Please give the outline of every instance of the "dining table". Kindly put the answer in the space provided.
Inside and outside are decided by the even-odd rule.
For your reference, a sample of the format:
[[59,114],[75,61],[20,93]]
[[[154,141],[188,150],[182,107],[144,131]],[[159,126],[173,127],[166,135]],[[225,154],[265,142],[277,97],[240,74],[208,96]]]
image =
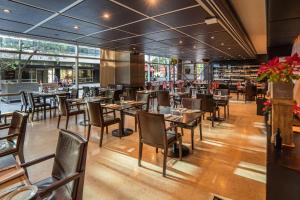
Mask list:
[[[20,163],[17,158],[17,161],[13,164],[9,166],[2,167],[2,169],[0,166],[0,199],[4,199],[8,196],[13,192],[22,187],[31,185],[27,176],[24,169],[20,166]],[[4,157],[0,158],[3,159],[3,158]]]
[[[186,125],[196,120],[200,120],[200,122],[201,122],[204,112],[200,110],[183,108],[174,108],[168,107],[160,110],[159,113],[164,115],[164,119],[168,122],[175,126],[175,130],[177,133],[177,129],[176,126],[181,125]],[[178,158],[179,156],[179,150],[178,145],[176,142],[169,151],[168,154],[169,157],[174,157]],[[189,155],[190,151],[188,147],[187,146],[182,144],[182,155],[183,157]],[[199,123],[199,126],[202,126],[202,123]]]
[[129,128],[126,128],[124,127],[125,117],[124,111],[133,108],[140,108],[148,103],[143,101],[137,101],[131,100],[129,101],[122,101],[116,104],[106,104],[102,105],[102,107],[107,109],[114,110],[120,112],[120,116],[121,122],[120,129],[116,129],[112,131],[112,135],[115,137],[123,137],[131,135],[133,132],[133,130]]

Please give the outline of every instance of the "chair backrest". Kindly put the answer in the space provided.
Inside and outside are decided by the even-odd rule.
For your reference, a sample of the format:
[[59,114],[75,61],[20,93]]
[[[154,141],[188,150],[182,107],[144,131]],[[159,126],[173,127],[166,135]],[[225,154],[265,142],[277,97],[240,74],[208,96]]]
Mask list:
[[165,127],[164,115],[160,114],[150,113],[143,111],[139,111],[138,114],[139,134],[139,138],[141,142],[155,147],[164,148],[166,144],[167,138],[166,134]]
[[182,101],[182,106],[185,108],[195,110],[201,110],[201,99],[187,98],[183,98]]
[[146,102],[146,106],[145,111],[148,111],[149,109],[149,94],[145,93],[141,93],[137,92],[136,95],[136,101],[141,101]]
[[76,88],[72,88],[71,91],[70,98],[78,98],[78,89]]
[[229,89],[216,89],[214,92],[215,95],[218,95],[219,93],[220,92],[222,96],[230,95],[229,94]]
[[35,107],[37,101],[38,103],[39,99],[36,97],[35,97],[33,93],[29,93],[28,96],[29,101],[29,105],[32,107]]
[[52,170],[52,176],[58,179],[62,179],[74,174],[76,172],[81,174],[80,178],[73,181],[62,187],[65,191],[65,193],[69,194],[72,199],[82,199],[83,186],[84,182],[84,176],[86,164],[87,148],[87,140],[81,136],[72,132],[64,130],[60,130],[56,150],[54,162]]
[[215,103],[213,97],[213,95],[209,94],[197,94],[197,99],[201,99],[201,110],[205,112],[213,112],[215,109]]
[[87,107],[89,116],[89,120],[90,124],[96,126],[101,127],[103,123],[103,112],[101,106],[102,105],[98,102],[87,102]]
[[25,106],[29,105],[28,104],[28,100],[25,92],[23,90],[21,93],[21,104]]
[[85,86],[82,87],[83,92],[82,96],[85,97],[90,95],[90,88]]
[[68,97],[64,96],[57,95],[56,97],[58,102],[58,106],[59,114],[63,116],[66,116],[68,112],[69,108],[67,102],[67,98]]
[[94,96],[99,96],[99,92],[100,94],[99,89],[98,87],[92,87],[90,88],[91,92],[91,95]]
[[25,137],[27,122],[28,118],[28,114],[26,113],[20,112],[14,111],[16,112],[13,112],[11,123],[9,127],[8,134],[9,135],[16,134],[20,134],[14,138],[16,138],[16,147],[15,152],[17,152],[19,156],[21,163],[23,163],[25,162],[23,150]]
[[168,91],[158,91],[157,94],[157,102],[158,106],[163,106],[170,107],[170,96]]

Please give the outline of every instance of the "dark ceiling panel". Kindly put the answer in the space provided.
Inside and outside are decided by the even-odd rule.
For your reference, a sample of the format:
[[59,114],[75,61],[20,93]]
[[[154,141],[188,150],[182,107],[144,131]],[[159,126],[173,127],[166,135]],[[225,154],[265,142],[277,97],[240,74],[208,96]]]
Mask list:
[[149,19],[147,20],[146,20],[132,24],[122,27],[119,29],[124,30],[132,33],[139,34],[143,34],[151,32],[154,32],[167,29],[168,27]]
[[50,38],[54,38],[66,40],[72,41],[76,38],[82,36],[82,35],[72,33],[61,31],[45,28],[37,27],[39,28],[37,28],[30,32],[30,34],[38,36],[41,36]]
[[6,20],[2,19],[0,19],[0,29],[4,30],[5,31],[22,32],[26,30],[31,27],[31,25],[25,24],[20,23]]
[[182,28],[178,28],[178,30],[179,30],[190,35],[195,35],[206,34],[211,32],[215,32],[224,31],[224,29],[218,24],[214,24],[208,25],[204,23],[198,25],[190,26]]
[[299,10],[300,6],[300,1],[298,0],[291,0],[285,1],[281,0],[270,0],[269,3],[269,10],[268,14],[269,16],[268,20],[271,21],[281,20],[295,18],[300,18],[300,14]]
[[107,41],[106,40],[98,38],[92,37],[85,37],[81,38],[75,41],[77,41],[81,43],[91,44],[91,45],[95,46],[101,44],[99,43],[103,43]]
[[77,0],[19,0],[17,1],[21,2],[45,9],[55,11],[59,11],[71,4],[75,2]]
[[198,3],[194,0],[152,0],[148,1],[140,0],[117,0],[117,1],[130,7],[143,13],[147,15],[152,16],[164,13],[183,8],[195,5]]
[[178,32],[171,30],[167,30],[169,31],[165,31],[157,32],[153,33],[144,35],[144,37],[157,41],[165,40],[170,39],[177,38],[185,36],[184,35]]
[[106,31],[93,35],[93,37],[97,37],[107,40],[113,40],[129,37],[134,35],[128,33],[116,30],[109,30],[107,31]]
[[[64,13],[64,14],[76,17],[87,21],[105,25],[107,26],[111,26],[111,27],[120,25],[139,20],[143,18],[143,16],[129,10],[109,1],[105,0],[85,0],[85,1]],[[102,16],[106,13],[110,16],[107,20]]]
[[183,37],[179,38],[174,38],[174,39],[159,41],[161,42],[168,45],[173,46],[180,46],[184,47],[193,48],[193,45],[198,42],[197,41],[189,37]]
[[[70,32],[87,35],[88,34],[108,29],[104,27],[88,23],[78,20],[62,16],[57,16],[59,17],[56,17],[42,25],[44,27],[55,29],[59,29]],[[74,26],[78,26],[80,28],[78,29],[74,29]]]
[[151,42],[153,41],[144,37],[138,36],[139,37],[134,37],[126,39],[120,40],[117,41],[120,43],[126,45],[132,44],[147,43]]
[[177,27],[182,26],[204,22],[206,17],[207,18],[210,17],[208,13],[199,6],[199,7],[192,8],[177,12],[176,12],[166,15],[165,15],[155,18],[173,27]]
[[20,22],[31,24],[36,24],[52,15],[53,13],[41,10],[20,4],[8,1],[9,0],[1,0],[0,5],[0,9],[8,9],[12,12],[8,14],[0,11],[0,18]]

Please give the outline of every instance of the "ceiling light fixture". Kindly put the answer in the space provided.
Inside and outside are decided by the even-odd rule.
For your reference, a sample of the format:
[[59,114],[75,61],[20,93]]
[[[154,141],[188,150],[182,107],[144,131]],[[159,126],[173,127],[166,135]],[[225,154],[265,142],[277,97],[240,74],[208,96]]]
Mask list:
[[231,50],[230,46],[229,48],[228,46],[228,50]]
[[196,46],[193,46],[194,49],[196,49]]
[[77,30],[81,28],[77,25],[76,24],[73,28]]
[[214,17],[210,18],[205,19],[205,24],[209,25],[218,23],[218,19]]
[[8,14],[11,13],[11,10],[7,9],[3,9],[3,12]]
[[179,44],[182,44],[184,42],[181,40],[180,39]]
[[110,14],[108,12],[104,12],[106,13],[103,13],[102,17],[105,19],[109,19],[110,18]]
[[209,38],[213,39],[216,37],[212,36]]
[[224,43],[222,41],[221,46],[224,46]]

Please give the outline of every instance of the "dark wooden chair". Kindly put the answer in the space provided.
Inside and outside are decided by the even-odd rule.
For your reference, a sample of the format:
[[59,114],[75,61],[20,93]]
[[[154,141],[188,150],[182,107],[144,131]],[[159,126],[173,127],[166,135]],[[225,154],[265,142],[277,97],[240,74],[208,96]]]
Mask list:
[[179,153],[180,161],[182,158],[182,139],[181,135],[171,130],[172,127],[166,129],[164,115],[162,114],[149,113],[144,111],[139,111],[137,115],[138,115],[139,135],[139,152],[138,165],[141,166],[142,154],[143,148],[143,144],[146,144],[156,148],[157,153],[159,148],[164,150],[163,167],[163,176],[166,176],[166,167],[168,148],[179,141]]
[[105,97],[108,97],[110,99],[105,102],[107,103],[114,103],[115,101],[115,90],[114,90],[108,89],[110,90],[105,91]]
[[83,97],[87,97],[90,96],[90,88],[85,86],[83,87],[82,88],[83,92],[82,95]]
[[213,96],[214,95],[208,94],[197,94],[197,99],[201,99],[201,111],[206,112],[208,112],[210,114],[212,125],[213,128],[214,126],[214,121],[216,117],[216,111],[220,110],[219,109],[214,101]]
[[66,122],[65,129],[69,128],[68,127],[69,120],[70,116],[75,116],[75,120],[77,124],[77,115],[83,114],[84,118],[84,121],[86,121],[86,117],[85,110],[79,108],[81,107],[77,106],[73,106],[67,102],[67,97],[65,96],[56,96],[56,97],[58,101],[58,106],[59,114],[58,119],[57,128],[59,128],[61,117],[64,116],[66,117]]
[[149,110],[149,94],[141,93],[136,93],[136,101],[142,101],[146,103],[146,105],[141,107],[137,107],[128,109],[123,112],[126,115],[131,116],[135,118],[135,131],[137,131],[137,112],[141,110],[148,112]]
[[20,97],[21,95],[21,109],[19,110],[23,111],[24,108],[24,112],[27,112],[27,109],[29,105],[27,96],[25,92],[23,91],[22,90]]
[[60,130],[55,154],[53,154],[27,162],[21,165],[27,172],[27,168],[42,162],[53,158],[54,160],[51,176],[38,182],[32,184],[38,186],[38,194],[41,199],[64,199],[81,200],[83,195],[83,189],[86,163],[87,149],[88,143],[86,139],[75,133],[68,131],[64,130]]
[[0,148],[0,157],[8,156],[9,155],[18,156],[21,162],[21,163],[25,161],[24,158],[24,153],[23,149],[26,131],[27,122],[28,118],[28,114],[23,112],[14,112],[12,116],[11,124],[8,126],[4,126],[0,127],[0,130],[8,129],[8,133],[6,136],[0,137],[0,141],[1,145],[5,144],[4,148]]
[[73,99],[80,97],[79,96],[78,89],[77,88],[73,88],[71,89],[70,98]]
[[50,113],[50,117],[52,117],[51,106],[51,104],[50,103],[42,102],[39,96],[34,96],[34,94],[32,93],[27,94],[29,95],[29,103],[31,111],[31,121],[33,121],[34,117],[34,113],[36,113],[36,111],[39,115],[39,111],[44,111],[44,116],[46,115],[47,107],[48,107]]
[[[194,148],[194,129],[199,125],[200,138],[202,141],[202,124],[201,126],[202,121],[202,117],[200,116],[198,119],[191,122],[187,124],[179,124],[178,127],[180,127],[183,134],[183,129],[189,129],[191,132],[191,141],[192,151]],[[201,110],[201,99],[185,98],[182,99],[182,104],[183,108],[185,108],[193,110]]]
[[89,117],[89,122],[87,139],[89,140],[90,138],[91,126],[101,127],[101,132],[99,146],[102,147],[102,144],[104,129],[106,126],[106,133],[108,133],[108,126],[119,123],[119,128],[121,128],[121,122],[120,118],[116,118],[116,115],[114,110],[112,116],[110,111],[108,115],[108,113],[104,113],[100,103],[98,102],[88,102],[87,105]]
[[158,91],[157,94],[157,110],[160,111],[161,107],[171,107],[170,100],[170,98],[169,91]]
[[[225,120],[228,115],[229,118],[229,99],[220,101],[219,100],[218,107],[223,107],[224,109],[224,116]],[[229,89],[216,89],[214,92],[215,95],[217,95],[221,94],[223,96],[228,96],[229,94]]]

